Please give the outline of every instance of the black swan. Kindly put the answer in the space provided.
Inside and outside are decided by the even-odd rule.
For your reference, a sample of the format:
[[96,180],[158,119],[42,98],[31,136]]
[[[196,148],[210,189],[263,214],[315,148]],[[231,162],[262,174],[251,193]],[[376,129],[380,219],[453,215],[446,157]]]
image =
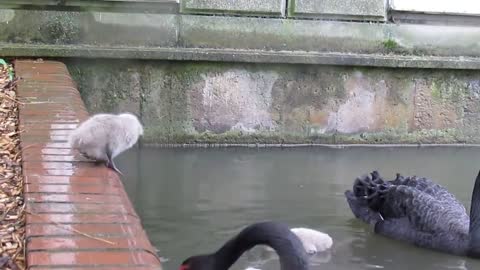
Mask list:
[[113,160],[119,154],[133,146],[141,135],[143,135],[143,128],[139,120],[135,115],[128,113],[123,113],[118,115],[110,114],[96,114],[80,124],[69,136],[69,142],[72,148],[77,149],[85,157],[93,160],[105,162],[107,167],[112,169],[122,175],[121,171],[116,166]]
[[250,225],[242,230],[240,233],[231,239],[215,252],[210,254],[193,256],[185,260],[180,266],[180,270],[226,270],[237,261],[238,258],[246,251],[257,245],[265,245],[269,246],[275,250],[279,257],[282,270],[309,270],[307,254],[300,239],[291,231],[289,227],[281,223],[273,222],[261,222]]
[[344,194],[355,217],[374,226],[374,232],[387,237],[408,242],[417,246],[461,256],[480,257],[480,171],[478,174],[474,185],[471,200],[470,218],[467,214],[465,207],[450,193],[443,187],[426,178],[404,177],[398,174],[395,180],[387,181],[383,180],[377,171],[373,171],[370,176],[364,176],[355,180],[352,191],[348,190]]

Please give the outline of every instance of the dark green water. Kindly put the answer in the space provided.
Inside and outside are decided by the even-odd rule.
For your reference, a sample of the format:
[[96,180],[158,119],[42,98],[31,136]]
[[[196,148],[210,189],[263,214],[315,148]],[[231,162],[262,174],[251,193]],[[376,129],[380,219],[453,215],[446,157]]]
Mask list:
[[[438,148],[390,148],[314,149],[308,148],[286,149],[169,149],[147,148],[129,151],[118,158],[119,168],[125,173],[124,182],[130,196],[153,244],[160,250],[159,254],[168,260],[163,265],[165,269],[177,269],[182,260],[191,255],[214,251],[246,225],[263,220],[276,220],[285,222],[294,227],[308,227],[328,233],[335,241],[331,252],[312,258],[313,269],[480,269],[480,261],[448,255],[418,248],[373,234],[371,228],[354,219],[342,193],[351,186],[355,177],[375,169],[388,178],[392,178],[396,172],[430,177],[446,187],[469,207],[469,203],[474,178],[480,167],[480,148],[464,148],[442,147]],[[259,248],[248,256],[244,256],[231,269],[244,269],[248,266],[255,266],[264,270],[280,269],[275,257],[261,265]]]

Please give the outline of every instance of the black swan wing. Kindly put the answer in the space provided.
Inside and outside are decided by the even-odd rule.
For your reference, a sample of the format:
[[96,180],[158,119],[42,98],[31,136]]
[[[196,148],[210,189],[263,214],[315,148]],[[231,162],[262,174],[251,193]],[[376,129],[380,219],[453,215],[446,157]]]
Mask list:
[[395,180],[389,181],[392,184],[398,186],[406,186],[414,188],[419,191],[423,192],[433,197],[442,203],[449,204],[455,207],[459,208],[459,211],[466,211],[465,208],[461,202],[457,200],[457,198],[444,187],[434,182],[430,179],[423,177],[419,178],[415,176],[409,177],[404,177],[398,174]]
[[403,222],[407,219],[411,229],[428,233],[435,233],[443,231],[447,231],[468,232],[468,227],[469,219],[463,206],[457,201],[453,195],[447,195],[448,191],[440,186],[435,185],[427,179],[420,179],[420,181],[412,179],[398,179],[391,181],[385,181],[379,176],[378,172],[374,172],[369,176],[364,176],[355,180],[352,191],[347,191],[345,194],[351,209],[355,216],[367,223],[374,224],[380,221],[407,218]]

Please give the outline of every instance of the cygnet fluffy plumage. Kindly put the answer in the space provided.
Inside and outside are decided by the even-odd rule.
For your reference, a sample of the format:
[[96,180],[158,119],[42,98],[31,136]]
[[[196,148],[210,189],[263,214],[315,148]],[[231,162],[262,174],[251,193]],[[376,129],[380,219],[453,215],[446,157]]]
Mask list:
[[139,137],[143,135],[143,128],[139,120],[135,115],[128,113],[117,114],[119,115],[109,114],[96,114],[80,124],[70,135],[69,140],[71,147],[76,149],[84,156],[92,160],[105,162],[107,166],[121,174],[115,165],[113,159],[121,153],[130,148],[137,142]]
[[[328,234],[315,230],[307,228],[303,228],[292,228],[290,229],[301,241],[307,253],[311,255],[312,254],[323,252],[331,248],[333,244],[333,240]],[[268,247],[265,248],[272,251],[272,249]]]
[[290,230],[300,238],[307,253],[312,254],[319,252],[323,252],[332,247],[333,241],[331,237],[327,234],[322,232],[307,228],[293,228]]

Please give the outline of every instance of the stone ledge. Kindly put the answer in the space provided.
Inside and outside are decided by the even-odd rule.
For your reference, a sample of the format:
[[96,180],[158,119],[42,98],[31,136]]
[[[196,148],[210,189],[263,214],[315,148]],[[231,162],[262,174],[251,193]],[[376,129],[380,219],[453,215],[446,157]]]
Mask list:
[[[469,27],[376,23],[340,22],[312,20],[281,19],[163,14],[150,14],[146,16],[140,13],[78,12],[7,10],[0,10],[0,49],[3,56],[37,56],[80,57],[103,56],[115,59],[117,52],[120,58],[127,58],[177,60],[184,60],[235,61],[240,54],[243,59],[256,58],[258,54],[278,58],[267,62],[283,63],[285,57],[285,63],[310,63],[309,59],[297,60],[303,56],[318,58],[318,54],[329,57],[334,53],[349,58],[346,64],[355,63],[348,55],[371,55],[367,59],[399,59],[401,63],[407,59],[414,60],[432,56],[439,57],[456,57],[460,61],[465,57],[480,57],[480,27]],[[219,56],[223,52],[235,55]],[[362,65],[373,66],[368,61]],[[296,61],[289,59],[294,54]],[[313,64],[320,61],[312,59]],[[397,66],[388,64],[384,66]],[[47,50],[59,50],[53,52]]]
[[243,50],[188,48],[146,48],[140,49],[136,47],[105,47],[62,45],[12,45],[0,44],[0,54],[16,57],[70,57],[128,59],[140,59],[200,61],[240,62],[255,63],[278,63],[335,65],[410,68],[455,69],[480,69],[480,58],[472,57],[413,56],[368,54],[307,52],[275,51]]
[[442,25],[468,26],[478,26],[480,23],[480,16],[476,15],[450,14],[431,14],[420,12],[404,11],[400,11],[392,10],[390,13],[393,22],[401,24],[403,23],[416,24]]
[[33,10],[63,10],[67,11],[72,10],[107,11],[111,12],[113,11],[124,12],[145,11],[157,13],[178,13],[179,9],[179,5],[178,0],[143,0],[139,1],[133,0],[82,0],[81,1],[75,0],[66,0],[62,1],[54,0],[2,0],[0,4],[0,8]]

